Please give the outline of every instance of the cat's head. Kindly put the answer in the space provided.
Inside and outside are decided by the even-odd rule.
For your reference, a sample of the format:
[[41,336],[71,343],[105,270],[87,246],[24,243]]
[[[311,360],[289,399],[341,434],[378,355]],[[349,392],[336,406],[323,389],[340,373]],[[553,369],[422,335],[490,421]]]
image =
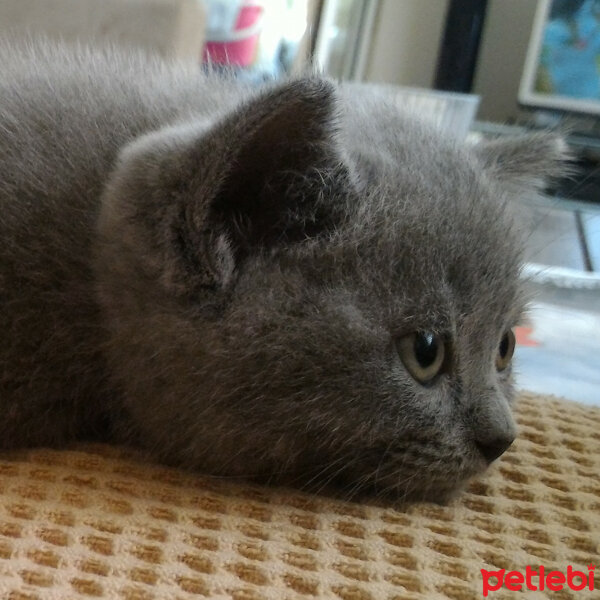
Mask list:
[[513,331],[526,304],[520,284],[521,242],[507,214],[507,200],[534,188],[556,169],[564,151],[558,139],[546,134],[470,147],[452,141],[378,100],[359,99],[318,79],[296,80],[256,95],[216,121],[198,120],[169,127],[144,137],[125,148],[103,199],[98,256],[99,295],[110,327],[109,362],[141,438],[165,458],[214,473],[316,483],[341,480],[350,493],[367,488],[389,491],[402,498],[442,500],[511,446],[516,428],[511,414]]

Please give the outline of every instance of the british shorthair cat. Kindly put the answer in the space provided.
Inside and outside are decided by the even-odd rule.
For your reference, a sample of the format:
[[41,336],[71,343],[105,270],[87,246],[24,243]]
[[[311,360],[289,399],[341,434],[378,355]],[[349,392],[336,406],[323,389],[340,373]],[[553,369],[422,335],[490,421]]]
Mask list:
[[254,87],[139,55],[41,44],[0,50],[0,447],[62,444],[75,439],[102,435],[148,448],[158,459],[213,474],[297,482],[340,481],[352,491],[372,490],[406,499],[444,500],[506,450],[515,437],[511,359],[515,341],[513,330],[527,303],[520,279],[522,242],[506,208],[509,200],[534,191],[559,169],[565,153],[560,139],[548,133],[475,145],[456,141],[379,98],[315,76]]

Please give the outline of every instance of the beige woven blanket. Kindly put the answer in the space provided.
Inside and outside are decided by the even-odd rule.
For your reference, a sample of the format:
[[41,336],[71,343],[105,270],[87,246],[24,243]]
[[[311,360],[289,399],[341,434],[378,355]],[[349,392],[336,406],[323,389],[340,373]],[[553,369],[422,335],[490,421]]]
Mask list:
[[[599,590],[600,584],[600,409],[524,394],[519,406],[520,437],[511,450],[482,478],[449,507],[424,504],[408,508],[344,502],[288,490],[218,481],[142,462],[132,453],[104,446],[85,447],[75,451],[36,451],[0,456],[0,596],[2,600],[109,598],[143,600],[155,598],[184,599],[203,597],[238,600],[331,598],[336,600],[431,599],[475,600],[484,597],[484,571],[504,569],[525,574],[527,566],[566,573],[569,566],[587,575],[591,564],[597,565]],[[496,591],[496,579],[488,579],[488,598],[499,600],[551,598],[600,598],[600,592],[586,588],[574,592],[566,583],[561,591],[512,591],[505,585]]]

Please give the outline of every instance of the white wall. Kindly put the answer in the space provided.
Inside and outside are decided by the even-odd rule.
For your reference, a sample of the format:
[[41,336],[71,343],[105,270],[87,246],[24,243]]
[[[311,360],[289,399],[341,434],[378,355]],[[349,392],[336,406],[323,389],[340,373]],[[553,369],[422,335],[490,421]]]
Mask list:
[[400,85],[423,87],[431,87],[434,78],[440,41],[443,29],[448,0],[381,0],[375,21],[373,41],[367,60],[364,80],[369,81],[394,83]]
[[519,84],[522,73],[537,2],[536,0],[489,0],[474,84],[474,92],[481,95],[481,103],[478,115],[479,120],[506,121],[516,116],[518,111],[517,98]]
[[[381,0],[375,23],[373,44],[367,60],[365,76],[366,81],[395,83],[401,85],[431,87],[434,79],[438,53],[444,26],[448,0]],[[517,115],[517,93],[534,16],[537,0],[489,0],[484,30],[481,41],[479,58],[475,74],[473,91],[482,96],[478,119],[505,121]]]
[[133,0],[0,0],[0,36],[42,35],[52,39],[100,44],[108,42],[145,49],[151,53],[197,61],[201,55],[204,43],[205,15],[204,6],[195,0],[156,0],[149,2]]

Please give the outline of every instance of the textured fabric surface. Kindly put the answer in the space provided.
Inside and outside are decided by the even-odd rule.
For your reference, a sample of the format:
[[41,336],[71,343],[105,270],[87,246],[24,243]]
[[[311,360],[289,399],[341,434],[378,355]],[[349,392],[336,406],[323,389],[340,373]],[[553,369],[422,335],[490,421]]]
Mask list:
[[[566,572],[568,564],[587,573],[587,564],[600,564],[600,409],[525,394],[518,407],[520,437],[496,465],[447,508],[427,503],[406,508],[366,502],[347,502],[290,490],[220,481],[142,462],[134,453],[104,446],[89,446],[67,451],[38,450],[0,455],[0,599],[99,598],[135,599],[208,597],[241,600],[327,598],[342,600],[391,599],[482,599],[482,569],[524,570],[527,565]],[[525,598],[594,598],[599,592],[565,590],[558,592],[526,592]],[[504,588],[487,597],[505,600],[521,596]]]

